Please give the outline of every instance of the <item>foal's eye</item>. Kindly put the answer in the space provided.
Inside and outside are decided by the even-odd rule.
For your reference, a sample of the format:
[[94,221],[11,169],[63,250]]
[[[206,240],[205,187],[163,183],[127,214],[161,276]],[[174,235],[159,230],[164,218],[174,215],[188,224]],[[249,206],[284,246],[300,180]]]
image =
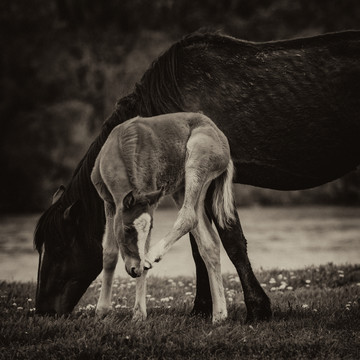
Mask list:
[[125,226],[124,229],[125,235],[128,236],[129,236],[136,233],[136,229],[132,226]]

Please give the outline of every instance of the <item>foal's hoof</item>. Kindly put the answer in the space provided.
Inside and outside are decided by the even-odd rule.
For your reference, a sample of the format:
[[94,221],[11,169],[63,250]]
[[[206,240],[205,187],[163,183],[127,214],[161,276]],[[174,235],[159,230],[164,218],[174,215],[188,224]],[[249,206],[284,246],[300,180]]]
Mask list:
[[133,322],[142,322],[146,320],[147,316],[147,314],[140,311],[134,311],[132,319]]
[[212,319],[212,323],[214,324],[218,324],[226,320],[227,318],[227,311],[223,311],[225,312],[216,313],[218,314],[213,315]]
[[106,317],[112,310],[112,307],[99,307],[101,308],[96,308],[95,312],[96,316],[102,319]]
[[152,265],[149,261],[145,260],[144,263],[144,270],[150,270],[152,267]]

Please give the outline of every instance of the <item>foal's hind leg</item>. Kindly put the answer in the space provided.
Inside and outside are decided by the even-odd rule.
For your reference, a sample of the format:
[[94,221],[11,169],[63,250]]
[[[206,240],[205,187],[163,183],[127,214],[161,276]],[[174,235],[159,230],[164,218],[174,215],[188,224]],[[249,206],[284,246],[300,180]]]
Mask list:
[[174,225],[171,231],[162,239],[151,248],[146,256],[147,258],[147,266],[151,267],[153,263],[159,261],[172,245],[181,237],[192,230],[197,226],[198,218],[196,213],[199,199],[205,185],[225,171],[230,160],[230,156],[226,151],[225,147],[219,145],[218,137],[213,128],[209,127],[201,127],[192,133],[187,143],[187,151],[188,157],[185,164],[185,190],[184,201]]
[[[239,218],[236,212],[235,222],[232,223],[230,228],[223,229],[217,222],[215,217],[212,216],[223,245],[229,257],[233,263],[237,271],[242,284],[247,311],[247,322],[258,320],[266,320],[270,318],[272,314],[269,297],[268,297],[260,285],[253,272],[247,252],[247,242],[242,230]],[[212,213],[211,205],[212,201],[212,190],[210,186],[210,190],[207,195],[206,204],[208,213]]]
[[[196,228],[191,231],[193,235],[206,270],[208,275],[207,283],[209,287],[209,296],[212,309],[212,320],[214,324],[227,318],[227,310],[222,279],[220,259],[220,241],[219,237],[212,227],[210,221],[205,213],[205,205],[204,201],[206,193],[207,186],[205,186],[199,200],[197,207],[198,224]],[[181,206],[182,200],[178,194],[174,199],[179,207]]]

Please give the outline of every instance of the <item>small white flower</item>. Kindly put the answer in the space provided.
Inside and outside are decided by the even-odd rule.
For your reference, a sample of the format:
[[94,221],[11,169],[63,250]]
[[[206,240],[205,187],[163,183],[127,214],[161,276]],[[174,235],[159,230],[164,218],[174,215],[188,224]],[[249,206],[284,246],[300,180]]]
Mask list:
[[306,285],[307,284],[310,284],[312,282],[310,281],[312,280],[309,279],[305,280]]
[[303,308],[305,309],[309,308],[309,305],[307,304],[303,304],[302,307]]
[[290,291],[294,290],[293,289],[293,287],[292,286],[288,286],[286,289]]
[[277,281],[273,278],[272,277],[269,281],[270,284],[275,284],[276,282]]

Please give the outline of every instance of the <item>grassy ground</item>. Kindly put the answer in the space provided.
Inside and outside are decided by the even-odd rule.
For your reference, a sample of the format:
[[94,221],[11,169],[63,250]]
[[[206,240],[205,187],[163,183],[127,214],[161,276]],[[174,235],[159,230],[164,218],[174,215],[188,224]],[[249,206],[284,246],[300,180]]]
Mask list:
[[258,273],[258,278],[271,297],[274,313],[273,319],[267,323],[243,324],[246,312],[239,281],[234,275],[225,275],[224,280],[229,311],[229,319],[220,325],[213,325],[207,319],[187,317],[192,305],[195,288],[193,278],[150,278],[148,288],[148,320],[143,323],[131,323],[131,309],[134,299],[134,280],[120,278],[116,280],[113,297],[114,313],[102,321],[95,317],[94,309],[101,284],[97,282],[92,284],[70,317],[52,318],[34,316],[35,283],[15,283],[1,282],[0,287],[0,359],[180,359],[241,359],[360,359],[360,267],[327,265],[292,272],[275,270]]

